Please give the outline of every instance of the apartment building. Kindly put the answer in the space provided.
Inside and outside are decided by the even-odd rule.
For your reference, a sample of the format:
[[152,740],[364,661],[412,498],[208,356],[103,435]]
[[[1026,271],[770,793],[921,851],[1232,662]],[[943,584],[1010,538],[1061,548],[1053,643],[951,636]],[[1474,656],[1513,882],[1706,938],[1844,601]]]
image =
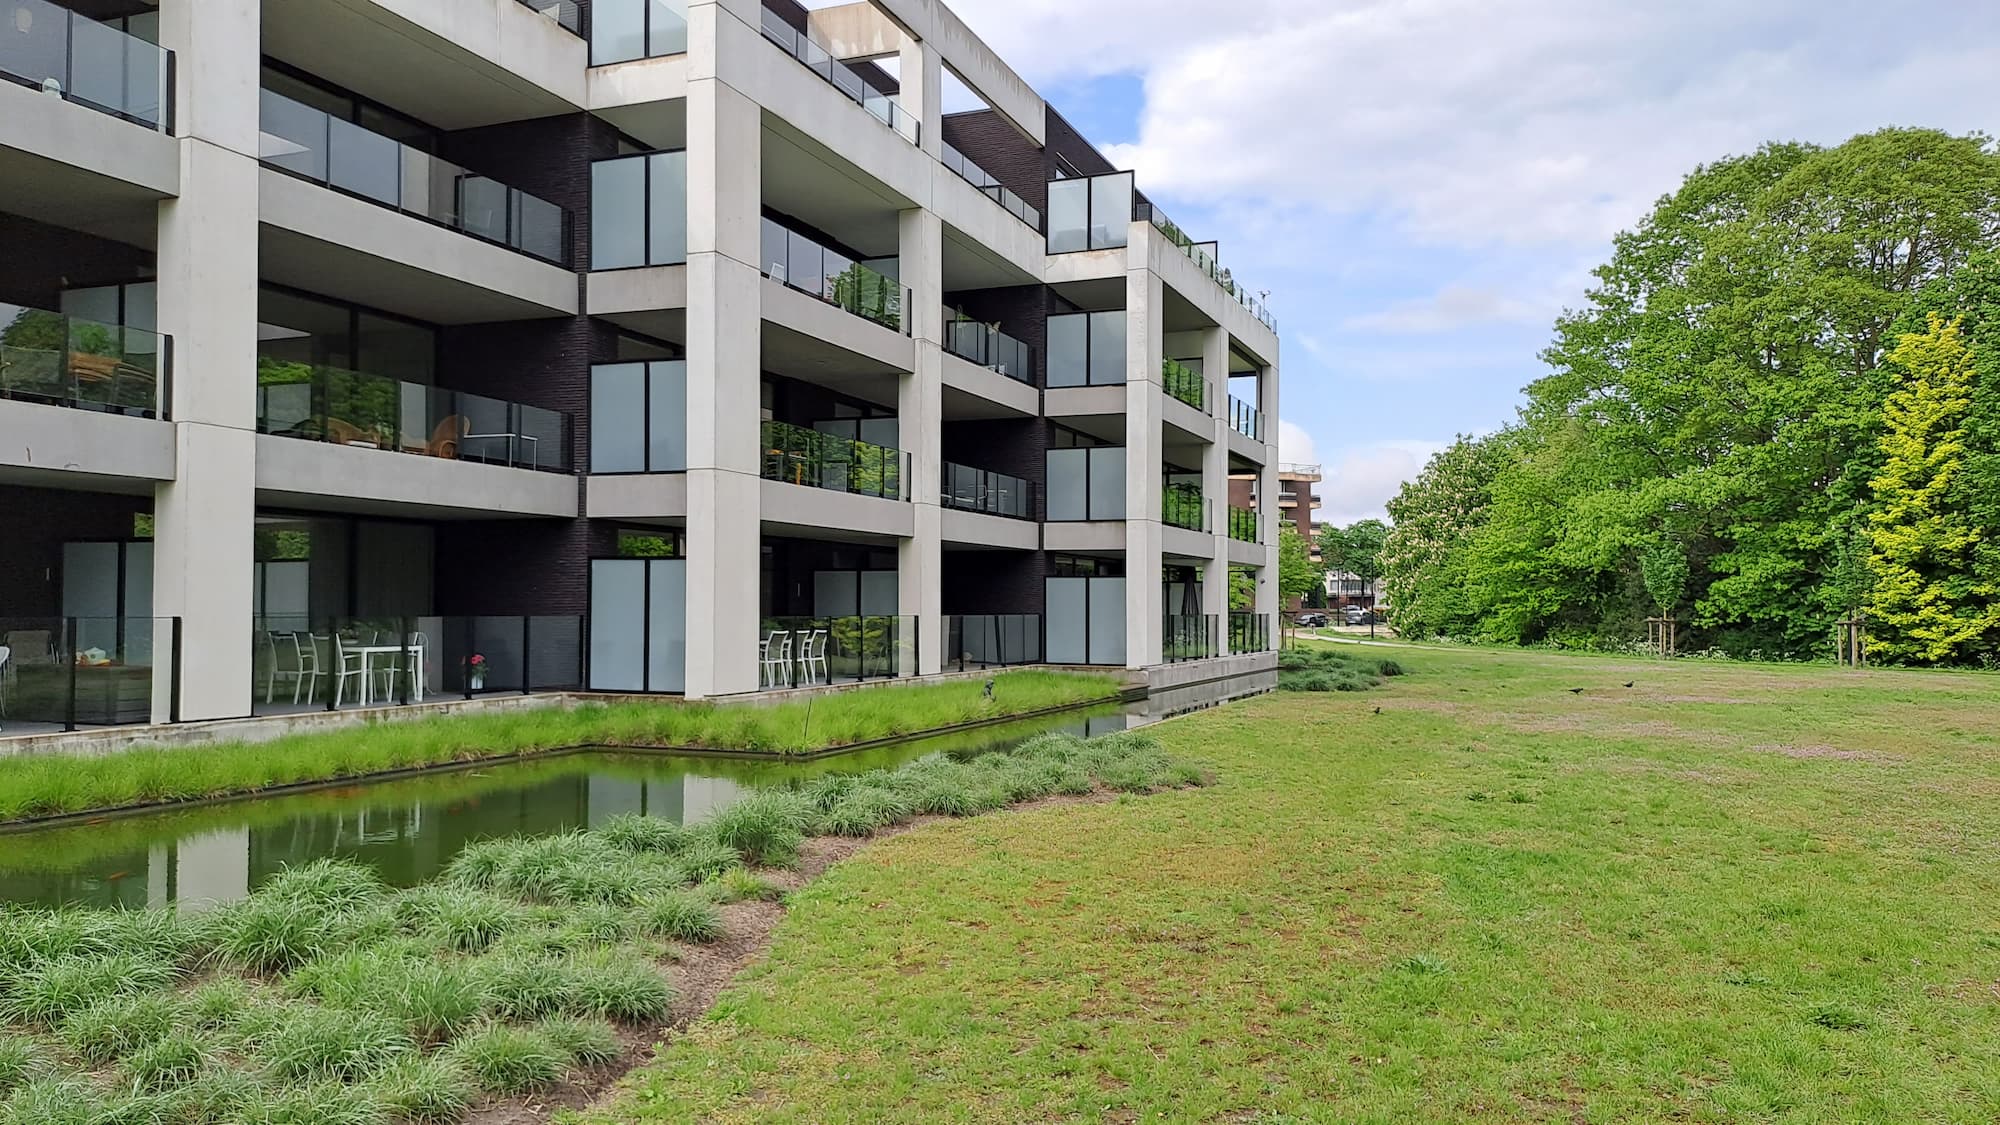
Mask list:
[[[1277,494],[1278,344],[1274,319],[1220,264],[1217,245],[1194,241],[939,3],[877,0],[815,10],[773,0],[0,0],[0,560],[0,734],[37,725],[181,721],[506,692],[577,689],[711,698],[976,665],[1059,663],[1143,668],[1266,650],[1278,604],[1270,523],[1229,502],[1232,476]],[[1256,575],[1256,612],[1230,613],[1230,571]]]

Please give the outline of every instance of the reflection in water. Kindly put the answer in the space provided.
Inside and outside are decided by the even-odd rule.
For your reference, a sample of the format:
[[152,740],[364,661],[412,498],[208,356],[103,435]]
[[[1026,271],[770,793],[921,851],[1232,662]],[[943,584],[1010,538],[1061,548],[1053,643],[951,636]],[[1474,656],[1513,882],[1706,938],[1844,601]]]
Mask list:
[[138,907],[182,903],[192,906],[235,901],[286,866],[331,856],[368,864],[393,885],[410,886],[432,879],[468,842],[501,836],[554,834],[599,825],[613,816],[632,813],[698,824],[751,787],[786,784],[819,775],[892,767],[938,751],[961,755],[1001,750],[1049,729],[1092,735],[1126,728],[1127,716],[1113,709],[1081,717],[1073,715],[808,762],[752,761],[601,752],[496,764],[417,778],[0,835],[0,902]]

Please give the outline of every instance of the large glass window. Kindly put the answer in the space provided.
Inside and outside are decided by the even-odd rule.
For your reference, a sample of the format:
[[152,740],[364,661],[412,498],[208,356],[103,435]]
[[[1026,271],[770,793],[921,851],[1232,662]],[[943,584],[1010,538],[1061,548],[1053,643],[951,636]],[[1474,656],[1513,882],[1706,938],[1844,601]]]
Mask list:
[[1126,314],[1123,309],[1097,312],[1054,315],[1047,319],[1048,357],[1048,386],[1052,388],[1098,385],[1118,385],[1126,382]]
[[1047,249],[1052,254],[1121,247],[1127,245],[1129,224],[1133,219],[1133,173],[1123,172],[1082,179],[1063,179],[1050,183]]
[[590,7],[591,41],[591,66],[684,53],[687,49],[688,27],[686,0],[593,0]]
[[592,169],[592,268],[601,270],[640,266],[678,264],[686,261],[686,155],[683,150],[617,158],[594,163]]
[[1052,523],[1091,520],[1116,520],[1125,518],[1125,448],[1120,447],[1049,449],[1046,454],[1047,519]]

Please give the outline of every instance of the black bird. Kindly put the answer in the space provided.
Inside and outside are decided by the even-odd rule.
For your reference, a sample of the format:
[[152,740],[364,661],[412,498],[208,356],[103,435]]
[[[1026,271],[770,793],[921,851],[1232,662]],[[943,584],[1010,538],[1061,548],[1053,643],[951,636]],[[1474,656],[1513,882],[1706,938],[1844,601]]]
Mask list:
[[1569,693],[1579,695],[1581,694],[1586,690],[1583,688],[1572,688],[1568,689]]
[[1379,716],[1382,712],[1382,708],[1378,706],[1373,709],[1373,714]]
[[1628,681],[1623,684],[1623,687],[1629,689],[1634,687],[1635,681]]

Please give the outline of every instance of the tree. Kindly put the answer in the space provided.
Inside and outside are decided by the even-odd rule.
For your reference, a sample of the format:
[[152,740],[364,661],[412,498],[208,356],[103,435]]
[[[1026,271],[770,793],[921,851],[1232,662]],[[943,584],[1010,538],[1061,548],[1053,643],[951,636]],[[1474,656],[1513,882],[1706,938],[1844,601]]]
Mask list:
[[1932,312],[1925,332],[1904,335],[1890,358],[1899,382],[1884,406],[1884,428],[1879,443],[1885,462],[1871,484],[1877,505],[1870,517],[1871,547],[1869,566],[1875,581],[1869,609],[1874,651],[1885,658],[1931,663],[1960,659],[1985,646],[1997,620],[1990,601],[1996,590],[1977,581],[1971,567],[1973,549],[1980,539],[1955,484],[1964,467],[1966,448],[1965,422],[1971,405],[1974,366],[1958,320],[1947,321]]
[[[1278,546],[1279,568],[1278,580],[1280,597],[1287,603],[1294,597],[1302,598],[1306,591],[1323,582],[1324,568],[1312,562],[1308,543],[1291,521],[1281,521]],[[1286,629],[1289,633],[1289,615],[1281,615],[1287,622]]]
[[1640,558],[1642,579],[1648,594],[1661,617],[1672,617],[1684,596],[1688,577],[1688,564],[1686,554],[1677,542],[1663,541],[1647,546]]
[[[1517,431],[1509,429],[1480,439],[1463,435],[1431,458],[1420,474],[1387,503],[1393,525],[1380,554],[1389,621],[1404,637],[1469,636],[1475,632],[1476,616],[1465,600],[1464,571],[1469,541],[1487,522],[1496,477],[1509,459]],[[1331,564],[1337,554],[1339,530],[1328,528],[1323,536],[1323,553]]]

